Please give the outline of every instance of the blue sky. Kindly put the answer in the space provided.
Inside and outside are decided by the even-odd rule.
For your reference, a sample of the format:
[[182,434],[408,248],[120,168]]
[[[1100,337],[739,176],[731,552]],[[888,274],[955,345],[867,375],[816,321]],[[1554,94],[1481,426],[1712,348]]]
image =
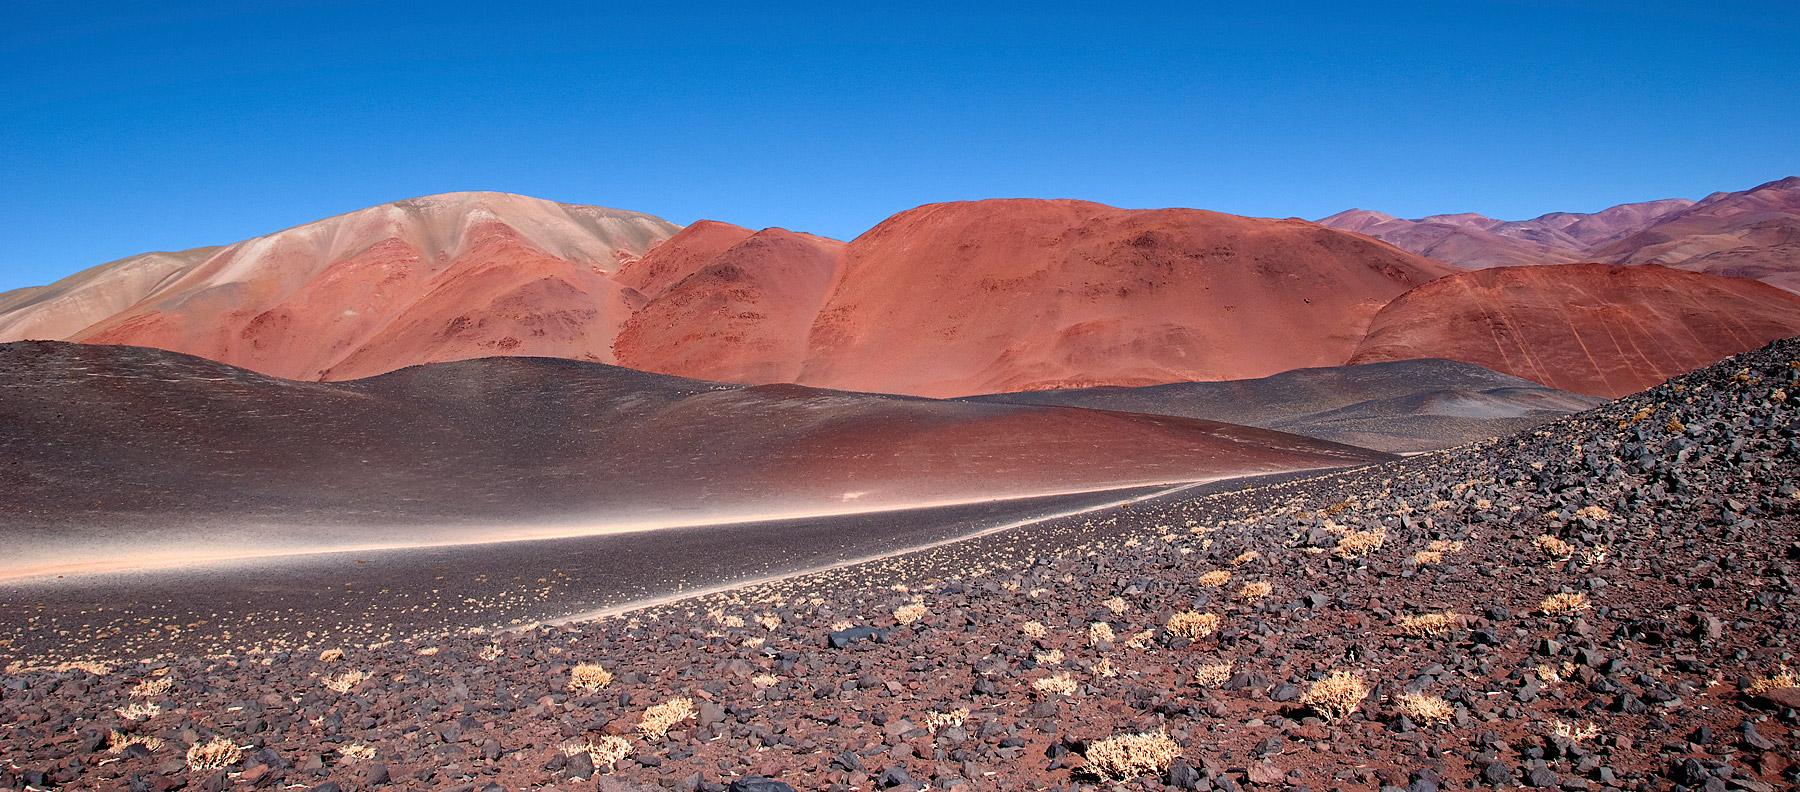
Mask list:
[[73,3],[9,0],[0,10],[0,289],[33,284],[134,252],[228,242],[384,201],[451,190],[490,189],[650,212],[683,223],[701,218],[851,237],[894,212],[930,201],[1008,196],[1079,197],[1132,207],[1191,206],[1253,215],[1317,217],[1352,205],[1409,215],[1468,210],[1508,218],[1749,186],[1800,172],[1800,4],[1527,2],[1398,4],[1266,3],[1231,10],[1207,4],[907,3],[857,9],[862,4],[542,3],[525,12],[503,3]]

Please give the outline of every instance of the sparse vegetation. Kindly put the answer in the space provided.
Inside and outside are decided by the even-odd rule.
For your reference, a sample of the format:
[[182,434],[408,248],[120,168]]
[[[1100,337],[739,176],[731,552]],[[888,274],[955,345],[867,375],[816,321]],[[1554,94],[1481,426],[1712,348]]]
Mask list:
[[1242,599],[1254,602],[1269,596],[1273,590],[1272,584],[1265,581],[1258,581],[1245,584],[1238,593]]
[[970,714],[970,710],[966,706],[947,711],[932,711],[927,714],[924,720],[925,728],[934,734],[944,729],[951,728],[959,728],[963,725]]
[[1110,625],[1105,622],[1095,622],[1090,625],[1088,632],[1089,645],[1097,647],[1105,645],[1110,646],[1115,640],[1116,636]]
[[1557,593],[1546,597],[1539,603],[1539,610],[1546,615],[1555,615],[1589,610],[1590,606],[1587,596],[1581,593]]
[[1170,633],[1192,640],[1197,640],[1211,635],[1216,632],[1222,620],[1217,614],[1186,611],[1171,615],[1165,626]]
[[1090,767],[1103,777],[1121,780],[1162,772],[1183,753],[1180,745],[1161,731],[1113,736],[1088,744],[1085,757]]
[[108,740],[108,750],[112,753],[122,753],[134,745],[142,746],[146,751],[153,752],[160,749],[166,742],[161,738],[149,735],[128,735],[117,729],[109,731]]
[[1130,609],[1129,604],[1122,597],[1114,596],[1102,602],[1103,606],[1116,615],[1122,615]]
[[165,695],[172,688],[173,679],[167,676],[144,678],[130,690],[129,695],[134,698],[155,698]]
[[1410,637],[1437,637],[1451,632],[1461,624],[1461,617],[1455,612],[1442,612],[1403,616],[1398,623],[1401,632]]
[[1021,632],[1027,636],[1036,639],[1045,637],[1047,634],[1047,630],[1044,625],[1036,621],[1028,621],[1021,625]]
[[368,678],[368,673],[358,669],[352,669],[335,676],[328,676],[321,682],[326,688],[340,694],[346,694],[356,687]]
[[1338,541],[1335,551],[1338,556],[1344,558],[1363,558],[1380,549],[1385,541],[1386,533],[1381,529],[1353,531],[1343,535]]
[[638,731],[647,737],[656,738],[663,738],[672,727],[682,721],[695,716],[696,711],[691,699],[684,697],[677,697],[666,702],[647,708],[638,725]]
[[365,743],[356,742],[346,744],[338,748],[338,753],[343,764],[354,764],[374,759],[377,752],[374,747]]
[[1233,558],[1230,562],[1231,566],[1236,567],[1240,567],[1261,558],[1260,552],[1256,551],[1246,551]]
[[322,651],[318,657],[321,662],[335,662],[341,660],[344,656],[344,651],[339,648],[331,648]]
[[1559,560],[1565,560],[1573,556],[1575,549],[1573,545],[1553,535],[1544,534],[1536,537],[1535,544],[1547,554]]
[[916,601],[896,609],[893,613],[896,622],[902,625],[912,624],[919,621],[925,617],[929,611],[923,603]]
[[189,770],[194,772],[221,769],[235,764],[242,758],[242,750],[231,741],[223,737],[213,737],[208,741],[197,743],[190,747],[185,756],[185,763]]
[[1571,722],[1559,720],[1554,720],[1551,724],[1551,735],[1562,737],[1577,742],[1587,741],[1599,735],[1600,731],[1598,726],[1588,721],[1579,721]]
[[1199,584],[1206,587],[1220,587],[1230,580],[1231,576],[1231,572],[1224,570],[1214,570],[1201,575],[1198,579]]
[[630,743],[626,738],[614,735],[601,736],[597,741],[591,737],[585,738],[581,741],[565,744],[561,751],[567,756],[587,753],[597,771],[608,772],[619,761],[630,754]]
[[1782,666],[1777,672],[1769,676],[1754,679],[1745,690],[1752,695],[1761,695],[1778,690],[1800,687],[1800,678],[1786,666]]
[[1077,684],[1069,672],[1064,672],[1050,676],[1038,679],[1031,683],[1031,688],[1040,693],[1067,696],[1073,696],[1077,691]]
[[125,706],[116,708],[115,711],[123,720],[132,721],[144,720],[155,717],[161,713],[160,705],[149,702],[131,702]]
[[570,672],[569,689],[592,693],[610,684],[614,678],[613,674],[600,665],[593,663],[582,663],[573,667]]
[[1201,665],[1194,674],[1194,681],[1204,687],[1217,687],[1222,685],[1232,677],[1233,664],[1228,662]]
[[1401,713],[1415,722],[1433,724],[1448,722],[1454,717],[1455,709],[1447,700],[1437,696],[1420,693],[1404,693],[1396,697],[1396,702]]
[[1327,720],[1338,720],[1355,712],[1369,693],[1369,687],[1362,677],[1351,672],[1339,670],[1313,682],[1299,702],[1308,706]]

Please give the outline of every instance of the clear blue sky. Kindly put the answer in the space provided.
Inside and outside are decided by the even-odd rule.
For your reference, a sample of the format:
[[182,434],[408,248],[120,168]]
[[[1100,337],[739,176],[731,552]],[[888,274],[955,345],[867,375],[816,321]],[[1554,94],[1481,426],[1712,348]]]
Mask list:
[[1255,215],[1315,217],[1354,205],[1410,215],[1465,209],[1510,218],[1666,196],[1696,196],[1800,173],[1800,4],[1538,2],[1385,4],[1211,4],[906,3],[859,11],[854,3],[732,5],[582,2],[565,4],[344,2],[83,4],[6,0],[0,21],[0,289],[35,284],[131,252],[224,243],[392,199],[444,191],[489,189],[645,211],[683,223],[704,217],[850,238],[891,213],[928,201],[1004,196],[1081,197],[1130,207],[1191,206]]

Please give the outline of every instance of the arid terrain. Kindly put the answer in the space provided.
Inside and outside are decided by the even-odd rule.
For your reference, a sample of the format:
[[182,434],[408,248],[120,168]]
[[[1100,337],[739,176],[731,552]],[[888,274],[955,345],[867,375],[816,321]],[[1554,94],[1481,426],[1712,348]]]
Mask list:
[[[279,646],[193,655],[72,657],[43,621],[8,638],[13,661],[1,702],[6,781],[42,788],[561,788],[576,783],[610,789],[776,789],[752,777],[772,776],[801,789],[1032,789],[1088,785],[1186,789],[1564,788],[1777,790],[1800,783],[1793,760],[1800,697],[1791,668],[1800,446],[1790,393],[1800,386],[1800,340],[1786,340],[1520,435],[1360,469],[1209,494],[1171,495],[864,563],[553,625],[511,630],[479,616],[419,634],[292,634]],[[146,618],[114,625],[116,633],[210,629]],[[285,619],[274,597],[263,623]]]

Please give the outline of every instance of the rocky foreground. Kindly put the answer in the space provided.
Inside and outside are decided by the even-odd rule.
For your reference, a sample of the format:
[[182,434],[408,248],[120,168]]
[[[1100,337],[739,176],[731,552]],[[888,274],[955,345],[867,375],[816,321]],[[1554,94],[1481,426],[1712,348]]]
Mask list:
[[1520,436],[1355,471],[1178,502],[1151,503],[1074,525],[1018,532],[594,621],[505,633],[467,632],[321,650],[141,662],[19,657],[0,688],[0,785],[76,789],[788,789],[1357,789],[1488,788],[1777,790],[1796,787],[1800,698],[1790,646],[1800,618],[1800,412],[1800,339],[1790,339]]

